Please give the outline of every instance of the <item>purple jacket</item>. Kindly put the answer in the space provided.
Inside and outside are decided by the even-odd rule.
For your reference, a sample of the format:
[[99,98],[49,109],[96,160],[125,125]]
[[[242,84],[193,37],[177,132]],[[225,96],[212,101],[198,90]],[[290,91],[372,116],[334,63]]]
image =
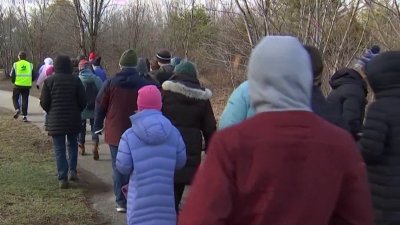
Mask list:
[[131,116],[132,127],[127,130],[122,136],[119,146],[116,162],[117,169],[123,174],[130,175],[128,194],[128,208],[127,215],[128,225],[144,224],[151,225],[176,225],[176,218],[174,194],[174,176],[175,170],[183,167],[186,162],[186,151],[184,142],[179,132],[171,123],[160,111],[152,110],[145,110]]

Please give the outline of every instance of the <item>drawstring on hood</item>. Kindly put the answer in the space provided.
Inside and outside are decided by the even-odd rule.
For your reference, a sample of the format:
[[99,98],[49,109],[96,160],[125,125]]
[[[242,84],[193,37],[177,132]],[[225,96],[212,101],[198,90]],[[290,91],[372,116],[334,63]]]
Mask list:
[[249,81],[249,91],[252,105],[257,113],[275,111],[311,111],[311,98],[313,78],[310,57],[309,55],[297,38],[286,36],[267,36],[262,39],[252,52],[249,61],[247,74]]

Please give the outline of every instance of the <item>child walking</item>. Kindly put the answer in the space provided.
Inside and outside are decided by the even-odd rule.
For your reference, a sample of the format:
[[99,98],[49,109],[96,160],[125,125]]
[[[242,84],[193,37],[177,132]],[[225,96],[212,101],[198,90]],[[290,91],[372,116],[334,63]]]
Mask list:
[[138,112],[130,117],[133,126],[124,132],[120,141],[116,162],[116,167],[120,173],[130,175],[127,203],[127,219],[128,225],[146,224],[147,225],[176,225],[176,218],[174,192],[174,176],[175,170],[183,167],[186,162],[186,151],[184,142],[179,132],[161,112],[162,105],[161,94],[155,85],[149,85],[139,89],[137,101]]

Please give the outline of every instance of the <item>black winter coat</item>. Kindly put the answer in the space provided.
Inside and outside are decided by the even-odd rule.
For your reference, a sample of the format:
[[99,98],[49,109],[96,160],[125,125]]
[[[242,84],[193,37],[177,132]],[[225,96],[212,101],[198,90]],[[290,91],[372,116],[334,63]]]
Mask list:
[[376,101],[371,104],[368,110],[363,134],[359,142],[364,159],[367,165],[370,186],[372,194],[376,220],[375,225],[385,225],[400,224],[400,52],[395,53],[391,52],[377,56],[366,66],[367,77],[374,92]]
[[322,93],[318,86],[314,85],[312,91],[312,110],[319,116],[333,124],[346,130],[349,130],[342,117],[339,110],[332,104],[327,102],[326,98],[325,97]]
[[349,129],[350,132],[356,139],[362,131],[365,109],[367,102],[366,98],[367,94],[367,85],[366,83],[358,72],[352,69],[345,68],[337,71],[331,78],[330,83],[332,90],[327,99],[328,103],[333,104],[333,107],[341,114],[345,124]]
[[166,81],[170,79],[173,76],[174,72],[173,72],[175,67],[173,65],[167,64],[169,65],[165,65],[161,66],[159,70],[157,70],[154,74],[155,80],[161,85]]
[[47,124],[46,129],[50,136],[68,134],[75,134],[79,133],[81,124],[81,113],[86,106],[86,98],[84,86],[78,76],[74,76],[71,74],[55,74],[45,80],[42,90],[40,100],[41,107],[47,112]]
[[176,75],[169,80],[164,82],[162,86],[163,92],[163,105],[162,112],[180,132],[182,136],[186,146],[187,162],[184,168],[176,172],[175,177],[175,183],[191,184],[193,178],[201,161],[201,153],[203,149],[203,138],[204,136],[205,148],[208,144],[212,135],[216,129],[216,122],[210,101],[212,94],[210,90],[201,88],[200,84],[198,80],[189,76],[181,75]]

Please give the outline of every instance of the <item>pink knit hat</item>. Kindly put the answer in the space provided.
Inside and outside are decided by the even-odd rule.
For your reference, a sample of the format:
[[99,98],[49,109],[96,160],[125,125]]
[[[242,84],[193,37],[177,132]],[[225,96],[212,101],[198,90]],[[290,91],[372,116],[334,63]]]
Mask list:
[[161,94],[157,87],[154,85],[147,85],[149,86],[145,86],[140,89],[139,88],[137,102],[138,110],[140,111],[148,109],[161,110],[162,106],[162,101]]
[[48,67],[45,72],[46,77],[52,75],[54,72],[54,67],[55,66],[52,65],[48,66]]
[[85,59],[83,59],[79,61],[78,67],[79,71],[80,71],[87,68],[89,66],[90,66],[89,62]]

